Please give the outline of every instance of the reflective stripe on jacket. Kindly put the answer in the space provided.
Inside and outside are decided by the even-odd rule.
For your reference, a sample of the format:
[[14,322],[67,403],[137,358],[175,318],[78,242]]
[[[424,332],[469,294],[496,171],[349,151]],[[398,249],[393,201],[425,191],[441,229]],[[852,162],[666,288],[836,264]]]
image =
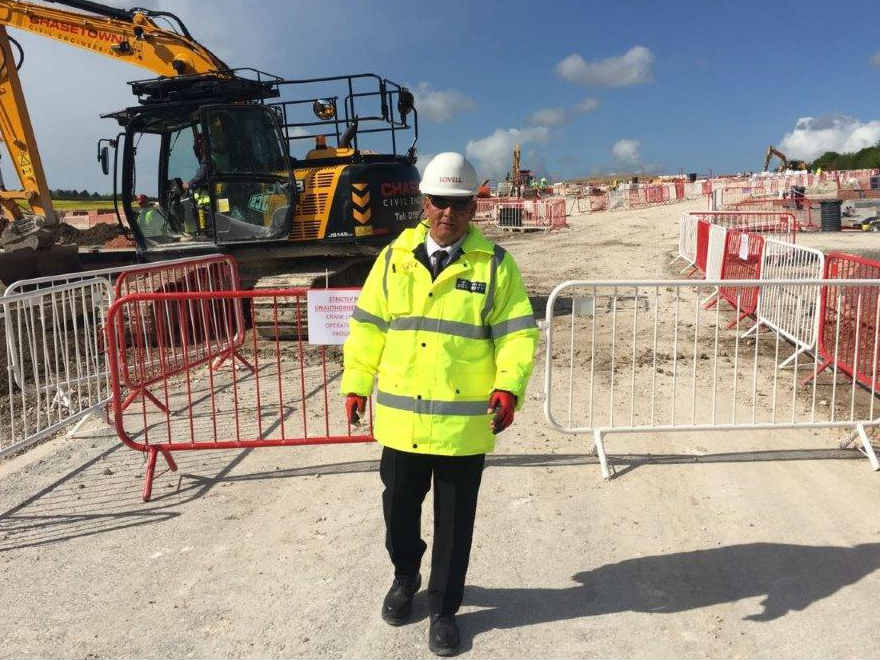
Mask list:
[[374,378],[378,376],[374,436],[382,444],[405,452],[446,455],[469,455],[493,451],[495,439],[489,428],[488,399],[494,388],[513,392],[521,408],[534,359],[538,334],[531,305],[512,257],[489,241],[471,224],[460,254],[433,282],[428,268],[417,257],[429,229],[424,223],[407,230],[380,254],[366,281],[349,324],[351,332],[344,346],[344,370],[341,393],[372,394]]

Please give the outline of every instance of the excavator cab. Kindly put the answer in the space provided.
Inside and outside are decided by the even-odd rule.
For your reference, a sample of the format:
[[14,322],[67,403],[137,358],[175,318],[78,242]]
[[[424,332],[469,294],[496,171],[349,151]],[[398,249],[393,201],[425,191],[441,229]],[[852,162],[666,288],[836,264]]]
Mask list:
[[[230,80],[211,87],[207,98],[196,80],[187,85],[161,80],[132,83],[136,93],[142,94],[141,105],[111,114],[123,126],[121,191],[119,197],[124,215],[141,253],[186,253],[228,245],[284,241],[289,235],[296,187],[290,172],[287,142],[282,135],[277,112],[257,101],[272,90],[257,81]],[[156,201],[144,203],[142,193],[147,189]]]

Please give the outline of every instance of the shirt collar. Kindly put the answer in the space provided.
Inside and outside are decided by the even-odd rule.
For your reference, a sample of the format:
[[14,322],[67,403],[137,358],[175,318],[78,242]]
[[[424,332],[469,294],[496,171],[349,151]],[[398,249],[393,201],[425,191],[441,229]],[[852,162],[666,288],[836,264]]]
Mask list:
[[439,250],[444,250],[451,256],[457,253],[460,249],[467,235],[467,232],[454,243],[448,246],[443,247],[436,243],[432,237],[429,230],[426,236],[425,244],[427,253],[429,257]]

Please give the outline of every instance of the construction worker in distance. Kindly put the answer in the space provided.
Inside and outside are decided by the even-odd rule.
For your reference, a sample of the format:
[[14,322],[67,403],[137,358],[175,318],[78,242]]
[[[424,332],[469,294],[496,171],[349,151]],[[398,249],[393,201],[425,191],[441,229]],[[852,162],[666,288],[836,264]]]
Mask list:
[[394,567],[394,580],[382,603],[381,617],[392,626],[408,622],[413,598],[421,586],[420,564],[426,545],[420,536],[421,505],[434,480],[434,534],[428,595],[430,619],[429,648],[437,655],[453,655],[459,648],[459,631],[454,617],[462,601],[472,539],[477,499],[486,454],[494,449],[496,435],[513,423],[515,409],[521,408],[532,369],[538,334],[531,305],[512,255],[487,240],[471,222],[475,213],[476,171],[461,154],[449,152],[436,155],[425,168],[419,190],[424,194],[424,219],[414,228],[407,229],[377,257],[363,288],[350,321],[350,334],[344,346],[344,371],[341,386],[349,422],[357,423],[378,376],[374,436],[383,447],[380,466],[387,549]]
[[166,220],[155,203],[151,203],[147,195],[143,194],[138,194],[137,199],[139,206],[137,224],[145,238],[155,238],[166,234]]

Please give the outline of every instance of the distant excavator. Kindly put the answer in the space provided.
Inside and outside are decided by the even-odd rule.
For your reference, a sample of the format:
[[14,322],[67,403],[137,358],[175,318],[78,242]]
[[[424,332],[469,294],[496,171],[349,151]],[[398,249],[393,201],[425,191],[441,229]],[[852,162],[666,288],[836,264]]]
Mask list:
[[786,155],[777,149],[771,144],[767,149],[764,160],[763,171],[769,171],[769,165],[771,160],[775,155],[781,162],[780,166],[774,171],[799,170],[809,170],[809,165],[806,161],[798,160],[789,160]]

